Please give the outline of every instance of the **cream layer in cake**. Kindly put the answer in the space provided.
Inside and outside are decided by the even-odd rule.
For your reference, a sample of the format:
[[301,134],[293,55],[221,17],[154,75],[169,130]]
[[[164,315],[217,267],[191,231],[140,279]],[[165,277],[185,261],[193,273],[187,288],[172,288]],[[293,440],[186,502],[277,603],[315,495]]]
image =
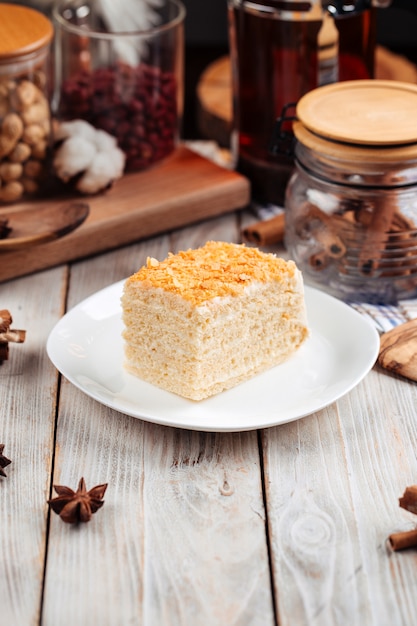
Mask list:
[[285,360],[298,349],[308,335],[302,275],[294,263],[243,245],[220,242],[209,242],[202,248],[171,254],[162,262],[148,257],[146,265],[126,280],[122,297],[125,352],[125,364],[128,371],[161,388],[193,400],[200,400],[228,389]]

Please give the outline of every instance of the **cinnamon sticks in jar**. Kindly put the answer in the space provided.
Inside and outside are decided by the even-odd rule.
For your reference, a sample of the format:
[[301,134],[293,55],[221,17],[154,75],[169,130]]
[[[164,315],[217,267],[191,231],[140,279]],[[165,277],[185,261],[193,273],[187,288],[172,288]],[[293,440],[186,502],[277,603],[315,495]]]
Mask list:
[[412,297],[417,291],[417,225],[401,211],[394,193],[388,193],[382,198],[366,198],[362,201],[346,199],[340,199],[334,211],[327,211],[310,201],[305,201],[286,215],[286,233],[285,238],[291,257],[316,281],[326,283],[328,279],[327,273],[320,277],[322,270],[330,271],[335,282],[339,281],[351,289],[351,294],[355,296],[355,288],[360,288],[362,295],[372,291],[371,287],[373,283],[390,284],[395,291],[397,280],[403,297]]
[[[417,110],[417,87],[393,81],[362,80],[341,82],[310,91],[299,100],[296,107],[296,121],[292,124],[295,137],[295,171],[287,186],[285,195],[286,223],[285,241],[289,254],[312,282],[347,300],[358,300],[379,303],[394,303],[397,299],[417,296],[417,132],[410,119],[411,111]],[[315,227],[306,228],[311,222]]]

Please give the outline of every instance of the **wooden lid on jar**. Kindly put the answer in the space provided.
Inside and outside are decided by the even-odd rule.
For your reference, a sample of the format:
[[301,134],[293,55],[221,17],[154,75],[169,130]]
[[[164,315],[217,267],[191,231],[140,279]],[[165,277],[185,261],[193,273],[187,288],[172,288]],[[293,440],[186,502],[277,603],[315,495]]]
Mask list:
[[417,85],[397,81],[375,80],[353,80],[319,87],[308,93],[299,100],[296,109],[297,118],[308,130],[324,139],[369,147],[394,146],[417,143]]
[[313,152],[317,158],[323,161],[323,158],[327,158],[329,162],[340,161],[355,163],[384,164],[403,163],[417,160],[417,143],[394,145],[384,145],[380,146],[348,143],[335,141],[324,138],[308,130],[300,121],[295,121],[293,125],[294,134],[298,142]]
[[52,40],[53,34],[53,29],[52,22],[40,12],[30,8],[6,3],[0,3],[0,62],[4,62],[11,57],[19,56],[33,52],[44,47]]

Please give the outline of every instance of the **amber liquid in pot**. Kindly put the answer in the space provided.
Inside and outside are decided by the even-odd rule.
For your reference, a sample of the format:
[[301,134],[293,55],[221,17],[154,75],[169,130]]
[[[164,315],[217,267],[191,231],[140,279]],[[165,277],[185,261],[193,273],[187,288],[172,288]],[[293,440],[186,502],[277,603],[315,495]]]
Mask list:
[[[293,170],[293,158],[284,154],[273,156],[270,151],[275,123],[288,105],[295,104],[302,95],[319,86],[318,44],[317,40],[322,21],[310,20],[294,21],[270,18],[266,12],[249,12],[243,7],[229,6],[230,39],[233,69],[235,76],[233,93],[234,101],[234,139],[237,158],[237,169],[251,180],[253,196],[260,201],[282,204],[286,185]],[[338,17],[335,22],[339,33],[339,80],[373,77],[373,55],[375,39],[374,17],[372,8],[358,14]],[[291,131],[291,123],[283,124],[283,130]],[[287,112],[294,114],[294,110],[290,107]]]

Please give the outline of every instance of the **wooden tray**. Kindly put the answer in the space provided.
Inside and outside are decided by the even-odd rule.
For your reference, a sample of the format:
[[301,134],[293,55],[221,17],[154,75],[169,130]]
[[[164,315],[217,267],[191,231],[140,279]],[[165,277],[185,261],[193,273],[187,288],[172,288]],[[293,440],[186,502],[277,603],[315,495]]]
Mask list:
[[[90,206],[90,214],[84,223],[76,230],[59,240],[21,250],[0,253],[0,281],[3,281],[111,249],[157,234],[229,212],[247,205],[250,200],[250,185],[247,179],[238,173],[220,167],[182,145],[174,154],[159,165],[144,172],[126,175],[106,193],[90,198],[84,198]],[[62,198],[20,204],[21,208],[29,205],[34,212],[49,203],[62,203]]]

